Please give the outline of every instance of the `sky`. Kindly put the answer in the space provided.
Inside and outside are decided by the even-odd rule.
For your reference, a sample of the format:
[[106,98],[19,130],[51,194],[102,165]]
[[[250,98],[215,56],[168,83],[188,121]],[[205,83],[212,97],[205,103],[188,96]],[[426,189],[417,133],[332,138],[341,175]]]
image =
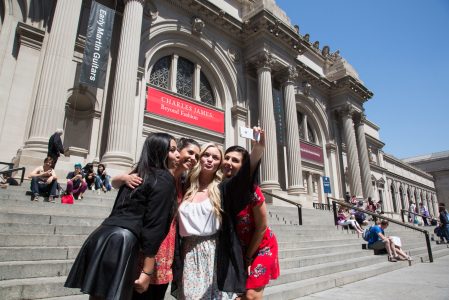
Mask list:
[[325,45],[329,45],[332,52],[340,49],[340,55],[354,67],[363,83],[375,95],[364,105],[367,118],[380,127],[380,139],[385,143],[384,152],[391,154],[398,158],[403,158],[449,150],[449,0],[276,0],[277,4],[287,13],[293,25],[299,25],[301,35],[309,33],[311,42],[318,40],[321,48]]

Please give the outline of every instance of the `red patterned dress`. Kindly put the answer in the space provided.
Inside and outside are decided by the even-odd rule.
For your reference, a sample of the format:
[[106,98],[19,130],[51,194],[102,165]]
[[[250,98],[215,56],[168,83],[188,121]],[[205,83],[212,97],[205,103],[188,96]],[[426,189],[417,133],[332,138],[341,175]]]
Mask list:
[[[276,238],[274,234],[268,226],[262,240],[258,248],[253,257],[253,261],[248,276],[246,284],[246,289],[254,289],[266,286],[269,283],[270,279],[276,279],[280,273],[278,257],[278,246]],[[259,187],[256,187],[253,197],[250,202],[237,216],[237,232],[243,249],[243,253],[245,254],[255,231],[255,222],[253,212],[254,207],[262,205],[265,199]]]
[[[150,278],[150,284],[166,284],[170,283],[173,279],[172,264],[173,264],[174,256],[176,233],[176,218],[173,218],[169,231],[166,237],[161,244],[159,249],[155,257],[154,272]],[[181,202],[183,195],[180,181],[178,179],[177,184],[177,198],[178,204]]]

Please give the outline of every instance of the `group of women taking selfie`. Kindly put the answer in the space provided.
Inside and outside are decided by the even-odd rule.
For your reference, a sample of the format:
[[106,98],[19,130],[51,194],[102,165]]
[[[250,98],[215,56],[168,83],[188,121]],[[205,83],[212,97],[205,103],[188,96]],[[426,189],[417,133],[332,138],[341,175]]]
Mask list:
[[192,139],[181,138],[177,143],[173,136],[165,133],[153,133],[145,141],[140,159],[132,172],[114,177],[111,184],[119,190],[110,216],[87,238],[76,259],[65,284],[66,287],[79,288],[93,299],[164,299],[170,282],[172,295],[178,299],[196,300],[201,299],[262,299],[264,288],[270,280],[279,277],[278,251],[276,237],[267,225],[267,212],[263,194],[257,184],[257,171],[265,146],[265,133],[255,126],[254,130],[261,138],[253,143],[251,153],[239,146],[231,146],[224,152],[218,144],[208,143],[201,146]]

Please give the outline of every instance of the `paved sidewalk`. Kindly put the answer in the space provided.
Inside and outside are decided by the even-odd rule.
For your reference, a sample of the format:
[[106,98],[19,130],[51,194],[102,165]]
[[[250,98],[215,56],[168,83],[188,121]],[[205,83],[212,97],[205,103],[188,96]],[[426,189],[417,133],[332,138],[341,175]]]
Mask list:
[[331,299],[336,300],[360,299],[367,300],[393,299],[400,300],[421,300],[425,299],[440,300],[449,300],[449,255],[441,258],[437,258],[433,263],[422,263],[416,264],[410,267],[404,268],[382,275],[357,282],[304,297],[299,299],[303,300]]

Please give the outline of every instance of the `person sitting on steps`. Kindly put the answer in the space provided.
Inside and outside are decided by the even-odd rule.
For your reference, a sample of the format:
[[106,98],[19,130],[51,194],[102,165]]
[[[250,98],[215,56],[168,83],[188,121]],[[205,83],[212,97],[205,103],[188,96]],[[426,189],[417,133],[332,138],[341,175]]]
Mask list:
[[56,174],[52,167],[53,163],[53,159],[50,157],[44,158],[44,166],[40,166],[33,170],[29,175],[31,181],[32,201],[39,201],[39,196],[42,194],[49,194],[48,201],[50,202],[54,202],[54,199],[57,195],[57,186],[58,186]]
[[87,184],[84,178],[84,175],[81,168],[81,164],[77,162],[74,166],[74,171],[68,173],[67,177],[67,187],[66,192],[67,194],[71,194],[73,195],[75,199],[83,199],[83,194],[86,190],[87,188]]
[[412,258],[405,253],[400,247],[395,245],[391,237],[386,237],[384,230],[389,226],[389,222],[386,220],[382,220],[379,225],[373,225],[370,230],[369,238],[368,243],[368,249],[379,250],[387,249],[388,257],[388,261],[395,262],[399,260],[412,260]]

